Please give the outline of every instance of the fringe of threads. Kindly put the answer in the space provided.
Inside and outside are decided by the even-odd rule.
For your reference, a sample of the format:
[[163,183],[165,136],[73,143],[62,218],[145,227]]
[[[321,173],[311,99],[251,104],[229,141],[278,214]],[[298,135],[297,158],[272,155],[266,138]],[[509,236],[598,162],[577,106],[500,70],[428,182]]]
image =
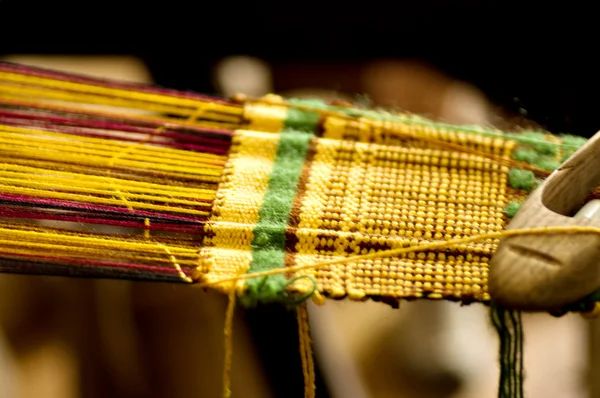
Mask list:
[[500,340],[500,378],[498,394],[498,398],[524,398],[523,385],[524,376],[523,365],[523,334],[521,312],[502,308],[493,303],[491,306],[491,318]]

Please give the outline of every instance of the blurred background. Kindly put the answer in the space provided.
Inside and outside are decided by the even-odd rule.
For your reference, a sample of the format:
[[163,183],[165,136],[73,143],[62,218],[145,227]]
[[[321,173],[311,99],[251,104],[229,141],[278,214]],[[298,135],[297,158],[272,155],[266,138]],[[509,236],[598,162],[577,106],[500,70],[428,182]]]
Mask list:
[[[600,127],[598,90],[600,83],[589,47],[597,35],[582,18],[588,12],[576,2],[539,5],[533,2],[456,0],[342,2],[328,0],[295,2],[160,2],[141,4],[122,2],[83,3],[0,0],[0,56],[3,60],[116,79],[151,83],[226,97],[240,91],[254,97],[274,92],[284,95],[353,100],[410,112],[453,123],[491,125],[506,129],[534,125],[556,133],[567,133],[591,137]],[[2,275],[0,279],[0,397],[28,398],[165,397],[220,397],[223,354],[223,327],[226,297],[184,286]],[[436,302],[403,303],[398,311],[379,303],[332,302],[310,309],[317,363],[318,398],[492,398],[497,396],[497,341],[483,306]],[[526,316],[526,388],[529,397],[600,398],[598,386],[597,323],[572,314],[558,319],[544,315]],[[233,398],[303,397],[303,388],[295,315],[279,307],[237,310],[234,337]]]

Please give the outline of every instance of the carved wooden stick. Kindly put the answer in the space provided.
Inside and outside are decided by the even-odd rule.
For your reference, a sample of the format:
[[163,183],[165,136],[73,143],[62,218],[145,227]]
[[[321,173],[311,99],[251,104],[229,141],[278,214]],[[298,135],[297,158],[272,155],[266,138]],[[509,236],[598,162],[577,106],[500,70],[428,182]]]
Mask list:
[[[547,311],[556,310],[580,300],[600,288],[600,234],[561,234],[526,236],[515,236],[502,239],[490,263],[489,290],[493,300],[504,306],[525,311]],[[600,133],[597,133],[567,161],[547,178],[530,196],[515,216],[507,229],[516,229],[552,226],[589,226],[600,227],[600,219],[592,217],[599,212],[591,204],[581,209],[591,190],[600,184]]]

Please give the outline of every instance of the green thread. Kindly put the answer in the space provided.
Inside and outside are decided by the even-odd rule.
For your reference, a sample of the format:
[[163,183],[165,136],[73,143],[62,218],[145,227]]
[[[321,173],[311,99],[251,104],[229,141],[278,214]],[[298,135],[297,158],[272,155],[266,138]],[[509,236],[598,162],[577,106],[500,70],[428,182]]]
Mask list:
[[[316,113],[313,113],[293,108],[288,108],[286,119],[284,124],[285,126],[282,134],[303,132],[305,137],[307,132],[312,137],[319,121],[320,116]],[[283,153],[280,154],[285,157],[290,156]]]
[[546,138],[546,134],[534,131],[529,131],[514,133],[502,132],[484,128],[476,125],[455,125],[444,123],[435,122],[414,115],[406,116],[397,115],[384,110],[349,108],[325,104],[322,100],[315,100],[287,99],[288,103],[305,107],[315,111],[324,110],[339,112],[348,116],[355,117],[366,117],[376,120],[403,123],[409,125],[417,125],[434,129],[443,129],[448,131],[481,135],[493,138],[509,139],[521,144],[529,146],[535,149],[539,154],[546,155],[555,155],[560,148],[563,151],[579,149],[586,141],[586,139],[571,135],[556,135],[561,139],[561,143],[550,142]]
[[529,164],[533,164],[539,156],[539,155],[535,150],[526,148],[517,148],[513,153],[512,157],[513,159],[521,162],[525,162]]
[[[259,213],[259,219],[253,231],[252,252],[252,261],[248,273],[252,273],[281,268],[285,266],[285,254],[286,232],[293,203],[297,190],[297,186],[314,132],[319,120],[318,114],[291,108],[288,111],[284,129],[281,134],[267,189]],[[291,296],[285,291],[290,282],[281,274],[247,280],[247,293],[240,300],[244,305],[251,306],[259,302],[294,302],[298,299]]]
[[490,310],[491,320],[498,334],[500,343],[500,380],[498,394],[498,398],[523,398],[524,395],[523,386],[524,373],[523,368],[523,334],[521,314],[519,311],[505,309],[492,302]]
[[504,209],[504,212],[507,217],[512,218],[513,218],[520,208],[521,208],[522,204],[521,202],[511,201],[513,202],[508,203]]
[[533,163],[533,165],[541,169],[549,171],[553,171],[556,170],[560,165],[562,163],[550,157],[546,156],[539,156]]
[[312,276],[308,275],[303,275],[290,280],[285,283],[284,290],[287,294],[286,288],[292,285],[297,281],[303,279],[309,279],[312,285],[311,290],[302,295],[298,297],[294,297],[290,295],[288,295],[289,300],[286,301],[289,307],[294,307],[304,302],[313,295],[316,291],[318,287],[317,282]]
[[523,138],[532,139],[530,146],[537,152],[543,155],[548,155],[553,156],[557,154],[559,146],[558,144],[551,142],[546,140],[546,134],[541,132],[525,131],[520,133]]
[[508,181],[511,186],[515,189],[520,189],[528,191],[531,190],[534,185],[536,179],[534,173],[531,171],[522,169],[514,168],[509,171],[508,177]]
[[290,98],[286,100],[290,105],[294,105],[312,108],[312,109],[317,110],[326,110],[330,107],[324,102],[320,99],[306,98]]
[[579,148],[584,145],[587,141],[587,139],[583,137],[571,135],[562,135],[560,137],[562,141],[563,145],[565,145],[569,147]]

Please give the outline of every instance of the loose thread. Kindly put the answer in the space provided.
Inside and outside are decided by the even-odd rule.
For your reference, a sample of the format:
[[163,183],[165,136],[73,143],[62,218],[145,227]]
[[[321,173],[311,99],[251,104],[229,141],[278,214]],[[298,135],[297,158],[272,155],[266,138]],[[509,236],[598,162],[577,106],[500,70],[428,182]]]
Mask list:
[[232,338],[234,313],[236,301],[236,294],[234,289],[229,294],[228,304],[226,313],[224,331],[224,349],[225,353],[224,356],[223,379],[223,398],[231,398],[231,391],[230,387],[231,383],[231,373],[233,350],[233,342]]
[[174,254],[171,251],[168,246],[165,245],[157,241],[155,241],[155,242],[158,246],[164,250],[168,257],[175,270],[176,270],[180,278],[184,281],[188,283],[192,283],[193,282],[192,278],[188,276],[184,273],[182,268]]
[[498,398],[523,398],[524,394],[523,387],[524,372],[523,371],[523,336],[521,312],[512,310],[505,309],[494,304],[491,305],[491,316],[492,322],[498,334],[500,342],[500,379],[498,393]]
[[[126,155],[134,152],[136,148],[148,142],[154,138],[154,136],[161,134],[164,130],[164,126],[161,125],[152,132],[154,133],[148,134],[148,138],[133,145],[125,147],[120,151],[116,153],[109,159],[107,173],[108,177],[110,177],[112,172],[111,170],[115,165],[118,160],[122,157]],[[112,179],[107,178],[109,184],[116,192],[118,197],[122,200],[125,206],[130,212],[134,212],[134,208],[120,190],[114,186]]]
[[561,227],[547,227],[518,229],[495,232],[444,241],[430,242],[409,247],[394,249],[384,250],[362,255],[356,255],[334,260],[330,260],[275,269],[247,274],[243,274],[198,284],[197,287],[209,287],[224,283],[256,278],[272,275],[296,272],[311,269],[318,269],[334,265],[345,264],[356,261],[382,258],[432,249],[447,249],[457,245],[486,240],[497,239],[514,236],[539,235],[561,233],[589,233],[600,234],[600,228],[593,227],[563,226]]
[[296,308],[297,313],[299,340],[301,358],[303,375],[304,375],[304,394],[305,398],[315,398],[315,381],[316,377],[315,374],[314,363],[310,333],[310,328],[307,304],[303,303]]
[[[108,164],[109,164],[108,175],[110,176],[111,172],[111,168],[115,165],[116,161],[127,154],[131,154],[144,144],[150,142],[155,137],[163,133],[167,128],[163,125],[159,125],[152,133],[148,134],[145,140],[138,142],[131,146],[125,147],[119,152],[110,158]],[[184,273],[175,256],[171,252],[168,247],[158,242],[156,242],[158,246],[164,249],[178,274],[184,281],[189,283],[193,280]],[[118,195],[130,212],[135,212],[134,208],[119,189],[114,187],[111,179],[109,185],[114,188]],[[146,239],[150,239],[150,233],[149,229],[150,225],[150,220],[147,218],[144,219],[144,236]],[[190,117],[190,119],[196,113],[194,112]]]

